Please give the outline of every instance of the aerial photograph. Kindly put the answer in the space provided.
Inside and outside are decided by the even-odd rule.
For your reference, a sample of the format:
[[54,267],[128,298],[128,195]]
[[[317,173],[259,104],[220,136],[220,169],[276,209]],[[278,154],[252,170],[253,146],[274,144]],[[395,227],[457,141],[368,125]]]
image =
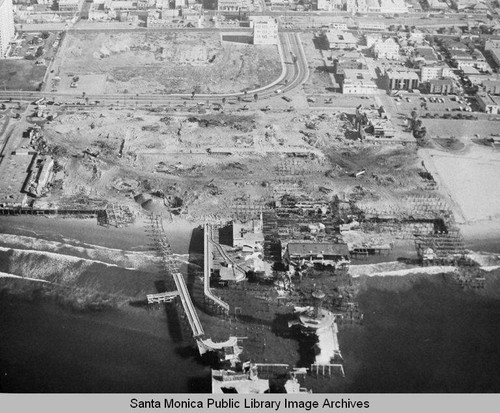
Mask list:
[[500,0],[0,0],[0,393],[148,393],[183,394],[266,393],[346,394],[500,393]]

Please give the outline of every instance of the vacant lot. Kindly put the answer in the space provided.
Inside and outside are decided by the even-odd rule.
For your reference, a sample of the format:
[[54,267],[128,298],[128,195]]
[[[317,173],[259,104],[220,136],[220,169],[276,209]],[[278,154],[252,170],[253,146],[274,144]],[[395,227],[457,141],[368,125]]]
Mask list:
[[[55,73],[63,79],[77,75],[80,80],[77,90],[89,93],[192,93],[227,93],[257,88],[267,84],[278,78],[281,72],[281,64],[276,46],[255,46],[221,41],[219,34],[195,32],[183,33],[131,33],[124,32],[115,34],[101,33],[79,33],[68,35],[60,57],[54,66]],[[68,90],[67,82],[61,82],[59,87],[61,91]]]
[[459,137],[473,138],[477,133],[481,137],[488,137],[492,134],[498,133],[500,129],[500,122],[494,121],[480,120],[476,121],[466,120],[425,119],[424,119],[422,119],[423,124],[427,130],[427,135],[432,138],[437,137],[443,138],[452,137],[461,138]]
[[46,66],[40,65],[41,66],[35,65],[35,61],[21,60],[0,60],[0,90],[22,90],[33,91],[38,90],[43,79],[46,70]]
[[459,206],[465,220],[472,221],[496,218],[500,212],[500,188],[497,178],[500,174],[500,165],[498,153],[488,148],[472,145],[465,154],[454,154],[432,150],[428,151],[435,169],[450,195]]

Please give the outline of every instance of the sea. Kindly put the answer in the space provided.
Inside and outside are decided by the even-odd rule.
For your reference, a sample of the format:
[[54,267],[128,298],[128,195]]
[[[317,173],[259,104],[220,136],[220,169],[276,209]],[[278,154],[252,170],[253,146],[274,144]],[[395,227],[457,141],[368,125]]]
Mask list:
[[[344,360],[345,378],[318,379],[313,391],[325,393],[413,393],[500,392],[500,275],[491,272],[484,290],[464,289],[444,275],[417,275],[393,277],[361,277],[358,301],[364,316],[362,325],[341,325],[339,343]],[[210,368],[198,359],[193,343],[178,339],[163,309],[129,308],[113,308],[96,312],[76,311],[44,297],[13,295],[0,288],[0,393],[210,393]],[[49,224],[50,230],[60,234],[61,229]],[[186,239],[177,239],[174,243],[186,246]],[[12,224],[7,232],[27,234],[21,230],[12,231]],[[38,236],[43,236],[44,230],[37,228]],[[0,232],[5,224],[0,218]]]

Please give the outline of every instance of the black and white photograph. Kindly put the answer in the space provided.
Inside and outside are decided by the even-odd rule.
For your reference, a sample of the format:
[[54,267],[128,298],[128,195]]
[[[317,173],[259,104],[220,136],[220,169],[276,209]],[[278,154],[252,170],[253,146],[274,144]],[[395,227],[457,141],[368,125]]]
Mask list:
[[[248,395],[244,411],[315,411],[303,402],[322,394],[342,401],[320,403],[317,409],[369,409],[369,394],[500,395],[500,0],[0,0],[0,393],[4,395],[54,394],[219,395],[219,411],[240,411],[235,394]],[[128,410],[185,407],[172,398],[130,398],[123,403]],[[278,405],[257,394],[295,393]]]

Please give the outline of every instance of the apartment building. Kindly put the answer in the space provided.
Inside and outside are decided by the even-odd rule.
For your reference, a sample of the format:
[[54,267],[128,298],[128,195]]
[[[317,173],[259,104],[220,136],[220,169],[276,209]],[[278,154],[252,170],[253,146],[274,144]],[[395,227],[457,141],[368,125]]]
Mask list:
[[0,0],[0,58],[4,58],[8,51],[9,47],[9,43],[13,38],[15,34],[14,20],[13,15],[13,9],[12,0]]
[[375,57],[382,59],[397,60],[399,59],[399,55],[400,47],[396,41],[392,38],[389,38],[384,41],[379,41],[373,45],[373,50]]

